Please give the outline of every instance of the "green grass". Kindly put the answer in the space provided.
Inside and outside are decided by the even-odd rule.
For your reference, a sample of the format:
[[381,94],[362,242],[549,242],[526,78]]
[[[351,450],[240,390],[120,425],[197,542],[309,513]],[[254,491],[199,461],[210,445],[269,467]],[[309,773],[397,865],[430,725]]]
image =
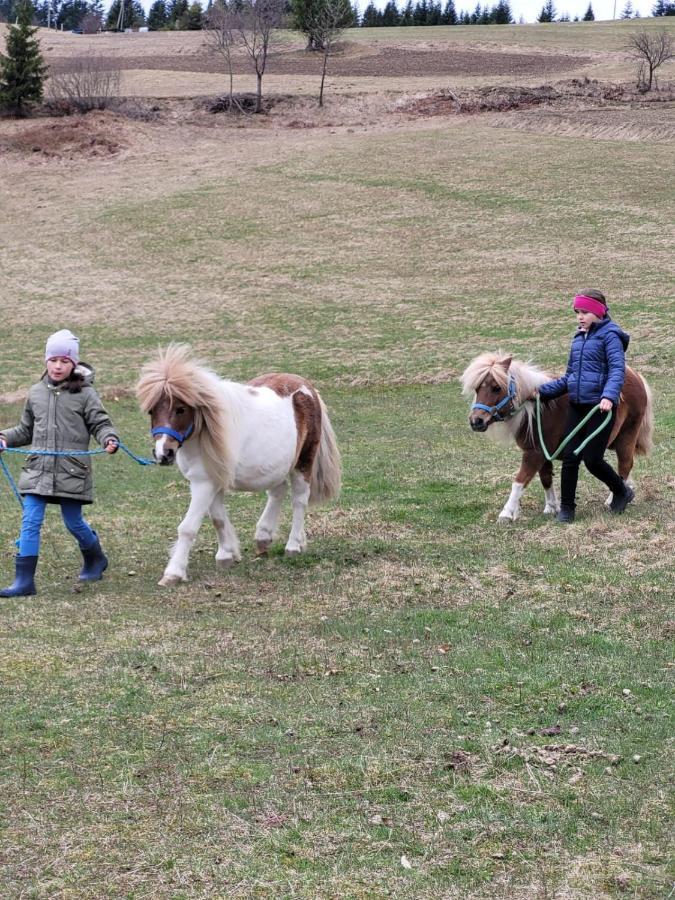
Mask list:
[[[243,545],[243,563],[226,573],[215,570],[215,534],[205,523],[192,554],[189,584],[167,592],[156,585],[188,500],[187,486],[176,469],[142,469],[123,456],[96,459],[97,503],[89,512],[112,562],[103,582],[73,591],[79,556],[52,509],[46,523],[37,597],[4,601],[0,607],[1,896],[102,898],[665,897],[672,887],[669,787],[672,777],[673,417],[670,211],[672,146],[531,136],[470,121],[428,131],[281,138],[276,144],[242,136],[247,153],[214,158],[212,142],[194,146],[195,171],[167,156],[164,182],[147,179],[154,160],[137,151],[124,160],[31,172],[35,192],[50,189],[50,202],[38,211],[15,194],[6,197],[8,302],[0,351],[4,390],[16,390],[39,375],[42,343],[49,330],[66,325],[77,330],[125,441],[140,454],[149,452],[147,425],[129,394],[141,362],[166,339],[188,339],[223,373],[240,380],[269,369],[300,371],[316,380],[328,404],[344,458],[344,490],[339,503],[310,513],[310,550],[302,559],[284,559],[281,540],[266,561],[253,556],[253,531],[263,498],[235,494],[228,505]],[[637,463],[638,500],[619,521],[603,511],[604,491],[582,475],[578,523],[561,529],[542,515],[542,488],[532,484],[513,527],[496,524],[519,454],[471,433],[456,377],[473,354],[499,346],[557,369],[563,365],[573,324],[569,298],[581,286],[605,288],[616,317],[632,334],[631,361],[647,375],[655,394],[658,440],[652,456]],[[8,579],[20,515],[7,486],[2,483],[1,561]],[[1,426],[17,421],[21,404],[7,401],[0,410]]]

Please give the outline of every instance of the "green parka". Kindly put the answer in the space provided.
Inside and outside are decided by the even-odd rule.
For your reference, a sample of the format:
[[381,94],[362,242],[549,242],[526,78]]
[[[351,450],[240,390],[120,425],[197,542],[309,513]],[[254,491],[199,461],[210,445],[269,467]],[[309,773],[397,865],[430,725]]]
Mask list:
[[[120,441],[93,385],[94,368],[80,362],[67,381],[57,385],[51,384],[45,373],[41,381],[30,388],[19,425],[0,433],[9,448],[31,444],[31,450],[88,450],[91,435],[103,447],[110,438]],[[90,456],[73,456],[32,455],[27,457],[19,481],[19,491],[23,494],[35,494],[51,499],[72,499],[84,503],[93,503],[93,480]]]

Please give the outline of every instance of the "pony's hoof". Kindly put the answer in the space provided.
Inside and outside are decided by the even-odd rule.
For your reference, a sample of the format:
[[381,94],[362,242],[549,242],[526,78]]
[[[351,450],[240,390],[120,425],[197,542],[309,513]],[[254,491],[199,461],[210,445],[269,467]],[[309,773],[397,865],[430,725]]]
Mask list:
[[231,568],[235,565],[238,560],[234,557],[228,557],[224,558],[216,559],[216,564],[218,568],[223,569],[227,569]]
[[515,521],[516,517],[509,514],[503,514],[498,517],[497,523],[504,525],[509,525]]
[[157,584],[160,586],[174,586],[186,580],[177,575],[164,575]]
[[301,555],[303,551],[299,548],[285,548],[285,556],[290,557],[296,557]]
[[256,556],[266,556],[271,545],[271,540],[256,540]]

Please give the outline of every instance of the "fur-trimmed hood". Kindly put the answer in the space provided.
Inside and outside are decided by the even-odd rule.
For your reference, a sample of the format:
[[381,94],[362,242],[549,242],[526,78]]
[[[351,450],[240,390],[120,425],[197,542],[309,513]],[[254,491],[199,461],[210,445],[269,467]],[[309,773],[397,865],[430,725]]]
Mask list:
[[93,386],[95,377],[95,370],[93,366],[83,362],[79,362],[74,368],[69,377],[63,381],[56,384],[52,383],[46,371],[42,376],[42,380],[46,383],[49,388],[55,388],[72,393],[79,393],[84,387]]

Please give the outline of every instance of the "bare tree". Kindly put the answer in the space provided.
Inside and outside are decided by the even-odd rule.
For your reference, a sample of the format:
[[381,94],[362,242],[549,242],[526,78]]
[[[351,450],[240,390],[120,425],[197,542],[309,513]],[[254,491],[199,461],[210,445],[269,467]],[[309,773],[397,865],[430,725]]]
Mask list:
[[48,84],[48,97],[54,103],[79,112],[85,112],[96,109],[101,110],[107,108],[113,99],[119,96],[121,75],[121,70],[104,60],[91,56],[74,60],[67,71],[52,71]]
[[348,0],[322,0],[322,2],[316,3],[308,14],[310,33],[314,42],[314,46],[321,49],[323,56],[322,72],[319,97],[319,106],[323,106],[324,87],[328,60],[340,35],[353,19],[353,10]]
[[218,0],[213,5],[207,15],[206,40],[212,52],[218,54],[224,59],[229,76],[229,93],[228,108],[231,112],[235,107],[241,109],[241,105],[234,99],[233,78],[233,51],[236,45],[240,28],[239,14],[235,4],[235,0]]
[[655,72],[663,63],[675,57],[671,35],[663,28],[654,32],[643,30],[631,35],[626,46],[629,56],[637,61],[637,86],[640,91],[647,92],[651,90],[654,82],[656,81]]
[[256,103],[255,112],[259,113],[262,109],[262,79],[265,71],[270,44],[275,30],[281,26],[284,19],[286,0],[246,0],[241,5],[238,17],[238,31],[245,49],[254,65],[257,81]]

